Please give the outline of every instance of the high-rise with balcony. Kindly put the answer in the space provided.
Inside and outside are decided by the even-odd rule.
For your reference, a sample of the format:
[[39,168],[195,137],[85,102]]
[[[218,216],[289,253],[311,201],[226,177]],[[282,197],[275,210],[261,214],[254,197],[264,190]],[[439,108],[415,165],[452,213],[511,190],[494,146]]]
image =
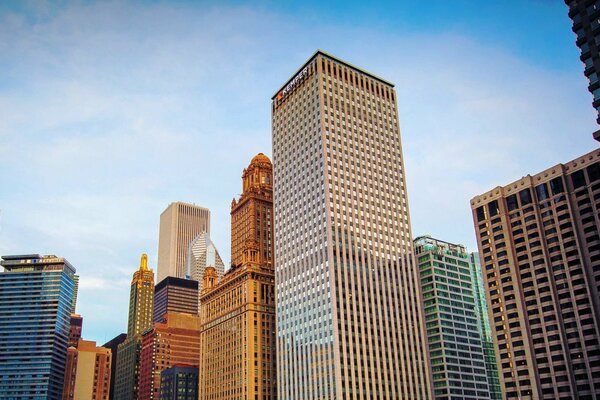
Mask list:
[[497,187],[472,199],[471,204],[486,290],[494,343],[499,359],[499,375],[505,398],[534,399],[597,399],[600,395],[600,151],[595,150],[565,164],[559,164],[534,175],[528,175],[503,187]]
[[61,400],[66,361],[67,346],[75,285],[74,276],[75,270],[71,264],[63,258],[54,256],[24,255],[22,256],[3,256],[0,265],[5,268],[0,274],[0,399],[42,399]]
[[170,204],[160,216],[159,241],[158,254],[157,279],[160,283],[166,276],[172,276],[182,278],[186,278],[186,266],[185,262],[189,244],[201,233],[205,232],[210,233],[210,210],[206,208],[182,202],[175,202]]
[[152,327],[154,290],[154,272],[148,268],[147,254],[142,254],[139,269],[134,272],[131,284],[128,321],[127,339],[118,346],[114,388],[115,392],[114,398],[121,400],[136,400],[138,397],[141,342],[141,334]]
[[[580,59],[584,66],[584,73],[589,82],[588,89],[592,95],[593,99],[593,106],[596,111],[597,121],[600,125],[600,84],[598,76],[600,72],[600,0],[564,0],[569,9],[568,13],[573,22],[572,29],[576,36],[576,44],[580,50]],[[596,139],[600,141],[600,136],[595,134]]]
[[433,374],[434,398],[438,400],[448,400],[455,398],[470,400],[492,398],[486,368],[486,361],[482,338],[481,323],[476,294],[476,283],[472,276],[471,257],[464,246],[447,242],[427,236],[422,236],[415,239],[415,253],[420,272],[430,359]]
[[278,394],[283,399],[429,399],[431,389],[418,272],[414,259],[395,89],[394,84],[318,50],[309,60],[300,67],[272,98],[272,132],[274,185]]

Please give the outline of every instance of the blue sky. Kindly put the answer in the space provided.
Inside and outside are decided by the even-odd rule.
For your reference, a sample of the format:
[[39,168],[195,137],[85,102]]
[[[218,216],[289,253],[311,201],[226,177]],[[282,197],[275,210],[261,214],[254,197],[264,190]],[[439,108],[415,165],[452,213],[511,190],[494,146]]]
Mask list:
[[469,204],[472,196],[596,149],[591,133],[598,129],[565,5],[560,1],[400,1],[370,5],[365,2],[278,1],[236,2],[88,2],[0,1],[0,186],[0,254],[57,254],[70,260],[81,276],[78,310],[84,317],[84,337],[103,343],[126,329],[129,283],[142,252],[148,252],[150,266],[156,266],[159,215],[170,202],[180,200],[209,207],[213,212],[212,237],[224,260],[229,261],[229,210],[231,199],[241,192],[241,172],[256,152],[271,154],[270,123],[270,97],[318,47],[397,84],[398,103],[414,236],[426,233],[476,249]]

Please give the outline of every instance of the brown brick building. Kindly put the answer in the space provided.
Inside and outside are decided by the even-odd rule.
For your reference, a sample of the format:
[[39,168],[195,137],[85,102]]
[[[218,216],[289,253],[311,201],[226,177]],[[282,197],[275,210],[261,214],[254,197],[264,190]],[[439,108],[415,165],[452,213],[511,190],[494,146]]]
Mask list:
[[559,164],[533,176],[529,175],[504,187],[498,187],[471,200],[484,280],[487,287],[487,298],[494,343],[499,359],[497,364],[505,398],[534,399],[595,399],[600,397],[600,234],[600,150],[596,150],[565,164]]

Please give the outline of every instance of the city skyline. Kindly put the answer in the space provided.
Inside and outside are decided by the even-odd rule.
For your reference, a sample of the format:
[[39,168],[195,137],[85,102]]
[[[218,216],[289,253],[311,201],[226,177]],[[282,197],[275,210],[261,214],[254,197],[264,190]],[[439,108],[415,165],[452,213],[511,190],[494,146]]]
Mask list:
[[[6,78],[0,79],[0,104],[9,116],[0,127],[0,151],[7,167],[0,174],[0,181],[15,189],[0,193],[0,254],[61,254],[73,262],[81,276],[78,312],[85,316],[84,337],[102,343],[124,330],[130,275],[140,252],[149,253],[149,266],[157,271],[158,225],[160,212],[172,201],[188,201],[212,210],[212,238],[223,256],[229,254],[229,210],[231,194],[240,192],[238,180],[246,159],[261,151],[271,157],[268,99],[280,84],[319,47],[397,83],[400,129],[402,133],[414,236],[428,233],[465,245],[475,252],[475,236],[470,218],[469,199],[498,185],[588,152],[596,145],[590,136],[597,126],[565,4],[533,3],[527,11],[514,2],[499,10],[502,16],[513,15],[515,21],[506,22],[507,29],[535,15],[528,29],[520,28],[503,38],[482,25],[491,17],[465,14],[452,23],[442,17],[444,7],[434,2],[430,10],[432,21],[419,29],[407,22],[415,11],[411,5],[399,13],[402,28],[395,30],[386,17],[377,30],[364,24],[353,27],[339,15],[328,28],[314,28],[307,12],[279,6],[271,9],[236,6],[209,7],[204,14],[194,5],[118,4],[67,5],[46,11],[41,7],[0,5],[2,60],[8,66]],[[91,65],[114,50],[123,56],[130,48],[138,59],[130,58],[115,67]],[[206,22],[211,18],[240,26],[231,33],[221,31],[213,23],[198,31],[188,15]],[[358,33],[363,39],[354,44],[319,36],[330,29],[334,36]],[[513,146],[530,146],[550,136],[530,159],[524,151],[510,154]],[[553,33],[551,55],[543,55],[545,44],[534,28],[544,34]],[[225,32],[224,45],[218,50],[203,38]],[[38,42],[67,55],[67,62],[34,45]],[[333,16],[334,9],[316,8],[318,22]],[[149,38],[159,39],[177,23],[183,24],[153,46],[144,45]],[[210,57],[190,58],[184,54],[189,50],[205,50]],[[142,13],[130,29],[124,14]],[[223,77],[221,89],[208,83],[213,74]],[[206,60],[227,64],[222,76]],[[54,72],[66,65],[70,67],[52,80],[44,68]],[[372,22],[380,13],[370,10],[365,19]],[[157,17],[157,34],[146,21]],[[100,45],[94,53],[84,50],[89,43]],[[126,35],[128,45],[117,45],[119,35]],[[279,21],[294,16],[298,19],[288,26]],[[117,18],[106,28],[98,28],[112,16]],[[273,31],[282,32],[282,39],[270,39]],[[132,73],[139,70],[145,73],[129,82]],[[462,2],[453,13],[470,8]],[[191,95],[209,88],[207,96]],[[177,47],[178,34],[187,39]],[[397,47],[397,54],[380,51]],[[73,41],[61,44],[76,31]],[[173,77],[163,77],[164,72],[174,71]],[[228,122],[229,113],[235,113],[234,122]],[[262,24],[273,26],[266,31],[259,28]],[[60,232],[53,227],[65,222]],[[193,116],[200,107],[208,110]],[[181,102],[192,104],[179,110]],[[266,38],[266,46],[255,43]],[[57,92],[61,103],[53,103]],[[481,5],[487,12],[495,7]]]

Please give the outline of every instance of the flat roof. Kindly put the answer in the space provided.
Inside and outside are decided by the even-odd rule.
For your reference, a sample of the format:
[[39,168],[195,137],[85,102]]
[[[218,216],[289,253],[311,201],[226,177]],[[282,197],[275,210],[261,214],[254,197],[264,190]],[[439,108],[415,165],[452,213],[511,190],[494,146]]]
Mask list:
[[355,70],[372,78],[392,87],[396,86],[394,84],[360,68],[357,67],[349,63],[319,49],[298,69],[292,75],[274,94],[271,99],[273,100],[281,90],[282,90],[293,80],[295,76],[319,55],[321,55],[345,66]]

